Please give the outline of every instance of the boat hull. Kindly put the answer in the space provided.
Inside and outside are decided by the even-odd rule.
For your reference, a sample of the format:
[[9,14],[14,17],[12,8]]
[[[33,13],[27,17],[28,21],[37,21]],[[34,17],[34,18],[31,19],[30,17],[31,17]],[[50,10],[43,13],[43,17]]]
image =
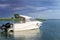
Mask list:
[[[38,21],[32,21],[32,22],[20,23],[21,24],[17,23],[13,25],[13,30],[16,31],[27,30],[33,29],[40,28],[40,27],[42,24],[42,22]],[[11,29],[10,28],[10,30],[11,30]]]
[[40,27],[42,23],[43,22],[36,21],[32,21],[34,22],[28,22],[20,24],[14,24],[14,28],[13,26],[14,30],[15,31],[24,30],[35,29]]

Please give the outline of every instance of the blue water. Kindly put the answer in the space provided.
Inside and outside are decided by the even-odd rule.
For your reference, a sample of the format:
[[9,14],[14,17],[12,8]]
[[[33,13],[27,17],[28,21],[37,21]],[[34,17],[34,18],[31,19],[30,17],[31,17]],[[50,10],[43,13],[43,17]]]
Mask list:
[[0,25],[5,24],[9,22],[10,23],[14,22],[12,21],[0,21]]
[[44,22],[42,27],[41,28],[42,32],[43,30],[42,40],[60,40],[60,20],[46,20],[48,21]]
[[[0,33],[0,40],[60,40],[60,20],[47,20],[45,21],[44,21],[41,27],[40,28],[40,29],[31,30],[25,31],[23,31],[19,33],[20,32],[12,33],[13,34],[7,33],[8,34],[4,33]],[[4,24],[5,23],[9,21],[3,21],[5,22],[0,21],[0,24]]]

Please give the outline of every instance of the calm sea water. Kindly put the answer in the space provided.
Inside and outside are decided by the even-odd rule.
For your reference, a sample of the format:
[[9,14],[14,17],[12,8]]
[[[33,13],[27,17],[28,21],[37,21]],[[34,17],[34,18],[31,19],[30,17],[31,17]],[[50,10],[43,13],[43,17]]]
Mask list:
[[[8,33],[0,32],[0,40],[60,40],[60,20],[46,20],[48,21],[44,21],[41,27],[39,28],[41,29],[29,30],[23,31],[11,33]],[[0,21],[0,25],[5,23],[9,21]]]

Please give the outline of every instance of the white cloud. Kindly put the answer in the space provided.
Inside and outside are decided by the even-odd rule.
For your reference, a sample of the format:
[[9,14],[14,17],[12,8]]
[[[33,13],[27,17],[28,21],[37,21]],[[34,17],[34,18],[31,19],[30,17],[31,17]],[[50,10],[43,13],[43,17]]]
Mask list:
[[27,6],[27,8],[31,8],[35,10],[39,10],[48,9],[47,7],[37,7],[31,6]]
[[1,0],[4,1],[8,1],[6,0]]
[[13,8],[13,10],[22,10],[27,8],[24,7],[16,7],[18,8]]
[[3,8],[10,6],[9,4],[0,4],[0,7]]
[[30,8],[30,9],[37,10],[37,11],[40,10],[49,9],[46,7],[39,7],[29,6],[30,5],[23,7],[17,7],[12,9],[17,10],[22,10]]
[[43,7],[36,7],[35,10],[42,10],[47,9],[49,8]]
[[32,18],[37,18],[48,19],[60,19],[60,10],[56,10],[50,9],[48,10],[46,10],[42,12],[38,12],[28,13],[28,15],[34,17]]

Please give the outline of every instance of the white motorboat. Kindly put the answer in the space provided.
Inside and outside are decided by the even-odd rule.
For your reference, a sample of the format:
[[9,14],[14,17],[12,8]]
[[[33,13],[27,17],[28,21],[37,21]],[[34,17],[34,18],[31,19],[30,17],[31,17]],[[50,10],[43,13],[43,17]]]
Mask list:
[[14,24],[13,22],[13,27],[9,28],[9,32],[11,30],[15,31],[28,30],[33,29],[40,28],[40,27],[42,24],[42,22],[34,20],[33,19],[32,17],[21,15],[19,15],[20,20],[17,24],[16,21]]

